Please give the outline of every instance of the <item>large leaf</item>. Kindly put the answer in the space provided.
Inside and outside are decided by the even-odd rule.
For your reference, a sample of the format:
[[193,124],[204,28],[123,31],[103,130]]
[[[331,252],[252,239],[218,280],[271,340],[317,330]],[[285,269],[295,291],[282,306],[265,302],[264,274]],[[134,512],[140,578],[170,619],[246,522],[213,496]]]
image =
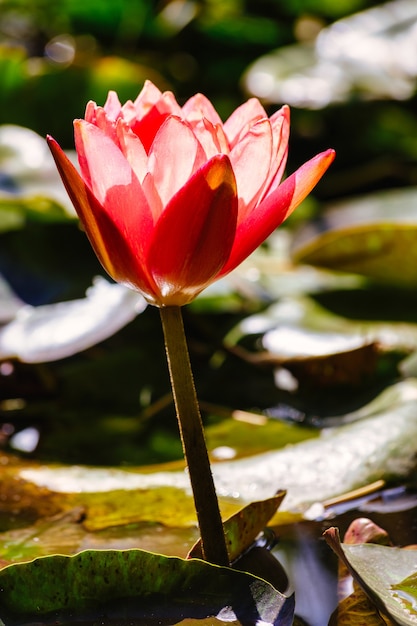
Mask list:
[[411,582],[412,590],[411,595],[404,579],[417,575],[416,555],[415,551],[401,548],[390,547],[367,543],[354,545],[341,544],[337,528],[330,528],[325,533],[325,539],[346,565],[354,577],[381,611],[402,626],[412,626],[417,624],[417,611],[415,607],[416,588],[415,581]]
[[56,220],[66,220],[75,213],[55,166],[52,156],[47,146],[45,139],[30,129],[11,124],[0,126],[0,163],[2,174],[0,185],[0,231],[23,226],[26,218],[29,214],[33,218]]
[[64,358],[86,349],[112,335],[131,321],[146,308],[146,302],[141,295],[121,285],[113,284],[98,276],[94,281],[93,286],[88,290],[85,298],[71,301],[35,307],[27,305],[18,310],[15,318],[0,329],[0,359],[15,357],[27,363],[36,363],[52,361]]
[[298,262],[364,275],[380,282],[399,286],[414,287],[417,283],[417,231],[416,190],[411,188],[403,190],[386,191],[342,203],[322,216],[317,228],[312,224],[300,232],[295,244],[293,257]]
[[319,109],[331,104],[348,101],[352,98],[373,99],[389,98],[402,100],[411,96],[415,89],[417,74],[415,68],[411,71],[404,50],[413,45],[414,25],[417,18],[414,0],[397,0],[353,15],[338,21],[320,32],[315,42],[299,44],[281,48],[258,59],[249,69],[245,78],[246,88],[254,95],[277,103],[286,102],[291,105],[306,108]]
[[[349,420],[353,423],[325,431],[320,437],[278,450],[243,459],[213,464],[213,473],[219,495],[223,498],[244,502],[272,497],[280,489],[285,489],[287,494],[282,507],[286,510],[304,510],[315,502],[321,502],[379,479],[405,478],[414,469],[417,437],[417,380],[411,379],[394,385],[379,397],[355,413],[349,413]],[[22,469],[19,474],[22,478],[59,492],[79,492],[110,491],[116,489],[140,489],[147,490],[162,486],[183,489],[189,493],[190,487],[187,474],[182,471],[162,471],[150,472],[122,470],[91,469],[79,467],[49,467]]]
[[260,619],[265,624],[291,626],[294,607],[293,598],[287,598],[261,579],[227,568],[214,566],[199,560],[184,560],[173,557],[166,557],[138,550],[124,551],[84,551],[72,557],[60,556],[46,557],[24,564],[9,566],[0,571],[0,618],[5,626],[33,621],[41,622],[68,620],[72,623],[82,619],[84,623],[91,624],[99,619],[101,623],[111,624],[120,619],[133,619],[140,624],[174,624],[186,618],[191,619],[217,618],[220,623],[235,623],[244,626],[254,626]]

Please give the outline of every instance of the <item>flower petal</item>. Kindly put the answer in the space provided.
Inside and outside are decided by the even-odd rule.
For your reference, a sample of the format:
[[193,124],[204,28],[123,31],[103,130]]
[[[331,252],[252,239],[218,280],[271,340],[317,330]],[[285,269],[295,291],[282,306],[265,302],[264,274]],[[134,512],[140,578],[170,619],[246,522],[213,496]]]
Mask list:
[[137,135],[121,120],[119,120],[116,126],[117,138],[121,149],[124,155],[141,184],[148,173],[148,156],[142,143]]
[[[82,177],[107,215],[107,219],[126,241],[125,245],[130,246],[134,255],[140,264],[143,260],[154,223],[152,212],[138,179],[132,169],[129,163],[119,148],[113,141],[98,128],[80,120],[74,123],[75,131],[75,140],[81,171]],[[107,245],[112,246],[111,239]],[[125,272],[130,271],[125,267]]]
[[251,98],[235,110],[226,121],[224,124],[224,130],[229,142],[230,147],[233,147],[240,137],[247,133],[250,127],[255,123],[261,119],[267,118],[267,114],[257,98]]
[[122,107],[116,92],[111,90],[108,94],[106,101],[103,107],[109,119],[113,121],[116,121],[120,115]]
[[271,165],[272,143],[272,134],[271,125],[269,119],[263,119],[253,125],[245,135],[235,146],[229,155],[236,178],[239,201],[239,214],[238,219],[239,223],[244,220],[258,199],[260,193],[263,189],[268,177]]
[[276,189],[281,182],[282,177],[284,173],[287,160],[290,125],[290,108],[285,104],[281,109],[274,114],[270,119],[272,129],[273,141],[271,167],[268,179],[263,192],[263,198]]
[[147,259],[147,264],[161,293],[159,305],[183,305],[190,301],[211,282],[227,260],[233,243],[237,217],[237,203],[236,186],[232,168],[228,157],[224,155],[217,155],[204,165],[173,198],[162,214],[155,228],[154,237]]
[[334,160],[335,154],[334,150],[328,150],[317,155],[303,165],[289,177],[272,193],[267,196],[252,212],[248,214],[246,220],[238,224],[234,245],[227,263],[219,273],[218,278],[230,272],[246,258],[283,222],[311,191]]
[[136,111],[136,117],[132,119],[132,113],[131,108],[123,112],[126,114],[126,120],[129,124],[134,132],[139,136],[147,152],[149,151],[156,134],[166,118],[172,115],[182,116],[181,108],[178,104],[174,96],[171,92],[167,92],[161,93],[159,89],[149,81],[146,81],[142,90],[133,104]]
[[169,117],[162,125],[156,136],[149,154],[148,166],[153,178],[155,186],[163,205],[167,204],[174,195],[187,181],[198,168],[207,160],[204,151],[188,125],[176,117]]
[[218,124],[222,125],[222,121],[220,117],[209,99],[202,94],[199,93],[190,98],[182,107],[182,117],[192,125],[196,122],[203,120],[204,118],[208,120],[214,125]]
[[[115,280],[129,285],[139,290],[149,298],[154,298],[155,285],[147,273],[135,243],[137,237],[141,233],[136,233],[137,223],[132,226],[134,230],[126,232],[122,229],[129,226],[126,221],[121,227],[98,201],[86,185],[74,166],[54,139],[48,136],[47,140],[63,182],[72,201],[92,246],[100,262],[109,275]],[[146,236],[146,232],[142,232],[142,236]]]

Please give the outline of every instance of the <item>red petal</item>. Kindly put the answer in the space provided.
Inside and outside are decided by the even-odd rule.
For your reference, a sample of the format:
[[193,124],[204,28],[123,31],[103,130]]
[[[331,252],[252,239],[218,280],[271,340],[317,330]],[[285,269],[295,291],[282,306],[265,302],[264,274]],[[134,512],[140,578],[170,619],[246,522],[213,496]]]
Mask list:
[[178,190],[184,186],[196,170],[200,168],[207,159],[200,144],[187,124],[176,117],[169,117],[162,125],[156,136],[149,154],[149,170],[152,175],[156,189],[165,207]]
[[162,214],[155,228],[154,237],[148,256],[148,267],[160,289],[160,305],[183,305],[190,301],[211,282],[227,260],[232,246],[235,233],[237,214],[237,200],[235,179],[228,156],[216,155],[198,171],[189,181],[173,198]]
[[140,223],[138,219],[131,226],[135,229],[129,233],[127,221],[117,223],[95,197],[73,165],[57,143],[51,136],[47,140],[63,182],[85,229],[91,244],[100,262],[111,277],[118,281],[128,284],[141,291],[152,300],[154,296],[154,285],[152,280],[147,274],[135,242],[147,233],[149,239],[149,232],[140,232]]
[[334,150],[327,150],[308,161],[282,183],[274,192],[269,195],[247,216],[246,220],[239,224],[236,233],[235,242],[228,261],[219,274],[219,277],[224,275],[233,270],[259,246],[263,243],[272,232],[283,222],[311,191],[334,160],[335,154]]

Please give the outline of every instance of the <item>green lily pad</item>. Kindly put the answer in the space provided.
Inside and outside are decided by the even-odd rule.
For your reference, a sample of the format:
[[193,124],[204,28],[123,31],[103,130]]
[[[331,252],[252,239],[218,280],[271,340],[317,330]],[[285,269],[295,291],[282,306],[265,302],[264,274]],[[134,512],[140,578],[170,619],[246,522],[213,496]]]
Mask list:
[[417,283],[417,212],[415,208],[417,193],[415,189],[407,189],[383,192],[339,205],[322,216],[318,228],[310,225],[300,232],[294,243],[293,257],[296,262],[347,272],[360,274],[385,284],[407,287],[415,287]]
[[[312,503],[324,501],[380,479],[405,479],[415,467],[415,458],[417,435],[417,379],[409,379],[392,386],[367,405],[347,415],[348,424],[334,428],[313,439],[247,458],[213,464],[212,469],[215,482],[221,500],[245,503],[253,501],[254,495],[259,499],[266,499],[275,495],[278,490],[285,489],[287,493],[283,505],[284,510],[306,510]],[[59,492],[74,493],[110,492],[116,489],[140,489],[144,491],[158,487],[173,487],[190,492],[189,478],[185,472],[159,467],[157,471],[148,471],[77,467],[43,467],[22,468],[18,474],[26,480]]]
[[0,617],[5,626],[35,620],[39,623],[48,623],[50,619],[73,623],[78,620],[91,624],[98,620],[105,624],[114,624],[116,620],[133,618],[135,624],[174,624],[186,618],[193,619],[217,618],[220,624],[229,622],[250,626],[261,620],[268,625],[291,626],[294,607],[293,597],[286,598],[266,582],[251,575],[223,567],[214,566],[199,560],[184,560],[174,557],[167,557],[139,550],[117,551],[93,551],[87,550],[71,557],[63,556],[44,557],[25,564],[11,565],[0,571]]
[[417,561],[415,551],[402,548],[398,548],[366,543],[354,545],[341,543],[337,529],[332,527],[325,532],[325,539],[331,547],[348,568],[353,576],[380,610],[397,624],[401,626],[412,626],[417,624],[417,613],[415,601],[417,589],[415,584]]

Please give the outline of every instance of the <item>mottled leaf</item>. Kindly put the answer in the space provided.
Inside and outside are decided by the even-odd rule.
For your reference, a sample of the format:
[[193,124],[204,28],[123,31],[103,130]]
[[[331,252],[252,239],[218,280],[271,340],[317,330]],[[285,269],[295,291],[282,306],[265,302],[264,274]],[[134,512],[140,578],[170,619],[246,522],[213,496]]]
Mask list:
[[0,571],[0,616],[5,626],[16,624],[16,619],[21,616],[19,624],[32,620],[47,622],[53,618],[54,622],[71,618],[71,622],[82,620],[87,624],[97,622],[112,624],[115,620],[136,618],[148,624],[157,619],[160,624],[173,624],[186,618],[199,619],[215,617],[222,623],[234,622],[243,626],[255,625],[260,619],[265,624],[280,626],[291,626],[293,613],[293,599],[285,597],[263,580],[228,568],[213,566],[200,560],[184,560],[174,557],[166,557],[138,550],[122,551],[84,551],[72,557],[60,556],[45,557],[25,564],[12,565]]

